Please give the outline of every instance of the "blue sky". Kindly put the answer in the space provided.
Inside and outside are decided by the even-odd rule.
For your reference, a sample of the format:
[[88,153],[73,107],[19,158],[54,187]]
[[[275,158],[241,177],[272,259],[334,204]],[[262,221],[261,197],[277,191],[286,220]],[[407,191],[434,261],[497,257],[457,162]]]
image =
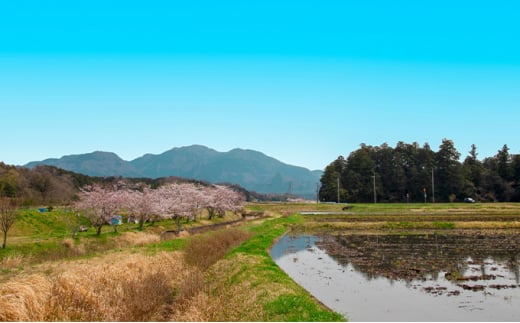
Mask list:
[[398,141],[428,143],[436,150],[444,137],[452,139],[464,159],[472,144],[476,145],[481,158],[494,155],[506,143],[513,153],[520,153],[516,129],[520,119],[520,3],[512,1],[88,1],[17,1],[0,2],[0,137],[2,141],[0,160],[10,164],[24,164],[30,161],[98,150],[111,151],[128,160],[150,153],[160,153],[174,147],[201,144],[224,152],[237,147],[258,150],[285,162],[313,169],[322,169],[339,155],[347,155],[361,144],[379,145],[385,142],[394,147]]

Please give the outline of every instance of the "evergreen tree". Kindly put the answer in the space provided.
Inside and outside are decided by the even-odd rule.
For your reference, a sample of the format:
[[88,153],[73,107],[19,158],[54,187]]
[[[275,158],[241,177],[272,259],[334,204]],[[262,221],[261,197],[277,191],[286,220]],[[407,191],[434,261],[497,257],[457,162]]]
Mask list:
[[410,194],[415,202],[424,201],[424,194],[423,190],[426,190],[426,194],[431,197],[432,193],[432,185],[431,176],[435,166],[435,152],[433,151],[428,143],[425,143],[418,153],[418,176],[416,185]]
[[483,200],[489,202],[506,201],[506,197],[508,193],[508,188],[506,183],[501,177],[498,173],[498,163],[497,158],[493,157],[488,157],[483,160],[483,165],[484,169],[482,175],[481,182],[481,186],[483,190]]
[[381,202],[396,202],[400,200],[395,197],[394,191],[396,186],[394,182],[395,178],[394,173],[394,166],[393,161],[394,149],[384,142],[380,147],[376,147],[374,152],[375,154],[375,159],[376,177],[377,175],[376,184],[378,197]]
[[513,155],[512,159],[511,170],[512,168],[513,184],[514,194],[512,198],[512,201],[519,202],[520,200],[520,155],[516,154],[518,155]]
[[462,172],[459,161],[460,154],[456,149],[452,140],[447,139],[443,139],[438,151],[435,156],[436,166],[434,173],[435,189],[435,195],[436,201],[442,202],[455,201],[460,194],[463,186],[463,179]]
[[466,196],[476,197],[479,201],[481,199],[480,195],[482,194],[481,181],[483,170],[483,166],[481,162],[477,158],[478,154],[476,145],[472,143],[470,153],[465,159],[462,165],[462,170],[464,178],[463,191]]
[[338,202],[338,179],[341,179],[342,174],[346,166],[346,162],[343,156],[339,156],[338,158],[326,167],[324,173],[320,179],[321,185],[319,193],[319,197],[320,201],[329,201]]
[[351,153],[347,159],[346,170],[341,182],[346,191],[346,197],[349,202],[369,202],[373,201],[373,177],[375,174],[376,165],[374,155],[374,151],[373,147],[362,144],[361,148]]
[[495,157],[497,160],[497,171],[499,175],[503,180],[508,181],[512,180],[513,178],[512,174],[511,161],[511,157],[509,153],[509,149],[507,145],[504,145],[501,150],[500,149]]

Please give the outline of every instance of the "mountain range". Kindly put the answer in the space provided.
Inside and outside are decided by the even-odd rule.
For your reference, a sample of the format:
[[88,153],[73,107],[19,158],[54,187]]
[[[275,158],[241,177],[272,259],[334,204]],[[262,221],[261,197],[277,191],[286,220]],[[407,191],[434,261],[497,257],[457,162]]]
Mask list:
[[115,153],[98,151],[84,154],[72,155],[31,162],[24,166],[31,168],[41,164],[54,166],[71,171],[91,176],[111,176],[156,178],[174,176],[207,181],[213,183],[227,183],[238,184],[247,189],[261,193],[289,193],[305,197],[312,198],[316,196],[316,186],[323,172],[319,170],[312,171],[308,169],[283,163],[258,151],[237,148],[227,152],[219,152],[213,149],[199,145],[194,145],[185,147],[175,148],[160,154],[148,154],[130,161],[125,161]]

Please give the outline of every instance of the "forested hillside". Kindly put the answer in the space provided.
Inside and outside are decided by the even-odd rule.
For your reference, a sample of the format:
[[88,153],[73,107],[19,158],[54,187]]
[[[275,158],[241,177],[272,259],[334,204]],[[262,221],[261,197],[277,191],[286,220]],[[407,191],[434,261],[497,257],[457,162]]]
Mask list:
[[494,156],[479,159],[476,146],[472,145],[471,150],[461,163],[460,154],[451,140],[443,139],[438,151],[434,152],[426,142],[421,148],[417,142],[410,144],[399,141],[394,149],[385,143],[379,146],[370,146],[363,144],[346,158],[340,156],[326,167],[321,180],[320,201],[338,201],[338,183],[340,202],[374,202],[374,188],[378,202],[450,202],[463,201],[467,196],[482,202],[509,201],[520,201],[520,155],[511,154],[506,144]]
[[[54,166],[40,165],[30,168],[7,165],[0,162],[0,197],[16,198],[23,205],[27,206],[36,205],[43,205],[47,206],[60,205],[68,205],[76,198],[80,189],[86,185],[100,184],[101,185],[115,184],[117,182],[124,182],[128,184],[144,184],[152,188],[156,188],[165,185],[175,183],[194,183],[205,186],[211,186],[209,182],[173,176],[157,178],[153,179],[149,178],[124,178],[119,176],[99,177],[90,176],[69,171]],[[282,194],[263,194],[253,191],[249,191],[237,184],[225,183],[219,183],[225,186],[229,187],[233,190],[239,192],[245,197],[247,201],[266,200],[272,201],[273,200],[282,201],[288,198],[294,198],[294,195]]]
[[7,165],[0,162],[0,196],[20,199],[24,205],[65,204],[72,200],[79,187],[92,183],[94,179],[87,176],[70,172],[51,166],[38,166],[31,170],[27,168]]
[[[65,170],[52,166],[40,165],[31,169],[24,167],[11,166],[0,162],[0,197],[16,198],[24,205],[66,205],[71,203],[75,198],[80,189],[86,185],[100,184],[101,185],[113,184],[117,182],[134,183],[139,183],[147,185],[153,188],[172,183],[197,183],[205,185],[210,184],[199,181],[175,177],[161,178],[156,179],[142,178],[104,177],[96,177],[80,174]],[[236,186],[232,189],[242,192],[248,198],[250,193],[240,187]]]

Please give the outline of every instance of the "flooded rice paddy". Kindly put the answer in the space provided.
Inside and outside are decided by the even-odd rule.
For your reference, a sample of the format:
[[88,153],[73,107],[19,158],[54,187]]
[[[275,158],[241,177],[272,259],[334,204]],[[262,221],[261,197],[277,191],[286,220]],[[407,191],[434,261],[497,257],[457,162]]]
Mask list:
[[367,234],[304,235],[284,236],[271,248],[271,255],[278,265],[298,283],[326,305],[351,321],[520,321],[520,235],[509,232],[486,234],[475,232],[460,231],[447,234],[431,233],[399,235]]

